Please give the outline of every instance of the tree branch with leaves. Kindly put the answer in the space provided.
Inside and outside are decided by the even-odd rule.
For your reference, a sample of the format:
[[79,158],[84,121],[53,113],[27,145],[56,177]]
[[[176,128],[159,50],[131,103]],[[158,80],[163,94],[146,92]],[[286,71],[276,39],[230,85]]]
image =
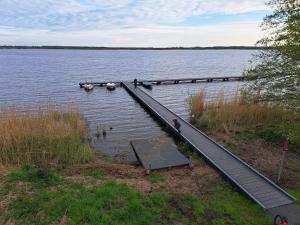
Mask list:
[[296,110],[300,110],[300,0],[273,0],[267,3],[273,10],[273,14],[265,16],[262,26],[263,30],[267,32],[267,36],[258,41],[257,45],[265,47],[260,53],[255,56],[252,62],[254,66],[244,73],[245,78],[248,82],[242,92],[251,100],[267,102],[274,102],[285,105],[287,107]]

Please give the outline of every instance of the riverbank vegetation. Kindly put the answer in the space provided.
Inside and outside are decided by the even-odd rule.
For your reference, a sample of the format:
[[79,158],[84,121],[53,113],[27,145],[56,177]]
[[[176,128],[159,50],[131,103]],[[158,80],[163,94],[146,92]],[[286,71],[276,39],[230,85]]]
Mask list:
[[92,152],[88,145],[86,128],[84,122],[79,113],[73,110],[69,110],[65,111],[49,107],[44,109],[30,110],[25,110],[8,109],[0,112],[0,164],[5,165],[17,166],[26,164],[31,165],[39,165],[49,167],[53,167],[69,165],[90,160],[93,156]]
[[47,109],[40,110],[22,111],[9,109],[1,112],[0,128],[1,133],[0,196],[0,224],[126,224],[224,224],[270,224],[270,219],[259,206],[242,196],[232,187],[221,179],[216,172],[200,159],[194,159],[194,166],[192,170],[187,167],[162,170],[147,176],[143,168],[129,165],[116,163],[101,158],[96,158],[88,144],[85,124],[79,113],[73,110]]
[[232,99],[226,99],[221,93],[215,101],[205,102],[205,93],[201,92],[192,99],[191,104],[192,122],[195,126],[204,131],[237,155],[260,171],[267,175],[276,182],[279,163],[281,158],[283,141],[289,136],[291,142],[284,169],[284,174],[280,182],[285,188],[298,191],[300,187],[300,169],[298,165],[300,164],[300,116],[298,112],[285,107],[281,104],[267,103],[263,103],[258,101],[250,102],[241,95],[236,94]]
[[285,108],[281,104],[253,102],[249,102],[241,95],[236,94],[230,100],[226,100],[222,92],[213,102],[205,103],[205,92],[201,92],[192,98],[191,112],[194,117],[194,123],[199,127],[210,133],[221,132],[234,135],[244,133],[248,134],[252,132],[256,136],[280,145],[286,137],[289,137],[291,142],[291,150],[300,154],[300,117],[299,113],[293,111]]
[[164,179],[153,182],[151,177],[146,176],[142,168],[136,168],[132,166],[109,163],[99,161],[92,166],[81,166],[71,170],[58,173],[54,171],[42,176],[37,168],[23,167],[13,172],[0,180],[0,207],[1,211],[0,224],[22,224],[26,225],[59,224],[126,224],[130,225],[183,224],[201,224],[205,225],[220,224],[252,225],[256,224],[267,225],[272,222],[260,207],[243,196],[220,178],[213,169],[209,168],[203,161],[203,167],[198,167],[200,162],[195,162],[196,168],[192,171],[187,168],[175,168],[171,170],[159,171],[156,176],[164,177]]

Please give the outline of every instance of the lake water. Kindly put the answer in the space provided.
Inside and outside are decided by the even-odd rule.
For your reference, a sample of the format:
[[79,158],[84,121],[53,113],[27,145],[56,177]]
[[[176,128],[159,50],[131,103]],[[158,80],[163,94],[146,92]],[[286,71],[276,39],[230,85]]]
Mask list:
[[[149,138],[163,137],[167,135],[155,120],[122,88],[118,88],[114,91],[108,91],[104,88],[96,87],[91,93],[79,88],[78,82],[89,81],[111,81],[116,80],[151,79],[195,77],[226,76],[240,76],[249,65],[248,61],[256,51],[250,50],[168,50],[164,51],[152,50],[105,50],[101,51],[59,50],[0,50],[0,80],[1,84],[0,95],[0,107],[5,108],[9,106],[33,106],[54,103],[65,105],[75,104],[81,111],[89,126],[93,146],[97,152],[128,159],[132,159],[130,140]],[[152,90],[147,92],[170,109],[184,118],[188,119],[188,98],[203,89],[206,93],[207,100],[212,99],[222,91],[227,97],[233,95],[241,84],[240,82],[221,82],[217,83],[204,83],[154,86]],[[106,137],[97,138],[95,134],[98,126],[100,130],[105,129],[107,133]]]

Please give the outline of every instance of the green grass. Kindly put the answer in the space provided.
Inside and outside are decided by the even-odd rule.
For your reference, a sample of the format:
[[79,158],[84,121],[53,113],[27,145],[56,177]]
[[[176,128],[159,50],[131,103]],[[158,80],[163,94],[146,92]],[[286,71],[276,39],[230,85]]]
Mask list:
[[111,180],[106,180],[100,185],[93,184],[87,185],[70,181],[53,172],[46,176],[40,176],[37,168],[23,168],[5,177],[5,184],[1,189],[0,196],[0,200],[9,196],[15,196],[8,205],[8,209],[4,214],[0,215],[0,223],[10,219],[16,222],[14,224],[31,225],[58,224],[63,221],[67,224],[98,224],[146,225],[159,224],[195,224],[213,225],[228,224],[233,225],[270,224],[269,218],[265,215],[263,210],[258,206],[245,198],[224,182],[217,182],[214,190],[211,195],[204,197],[197,197],[186,194],[167,193],[162,191],[146,194],[140,193],[122,184],[117,184]]
[[7,177],[8,181],[13,182],[21,181],[26,182],[28,182],[35,187],[43,188],[48,186],[63,183],[64,179],[56,173],[55,172],[45,168],[40,168],[32,166],[22,166],[21,169],[17,170],[13,172]]
[[288,190],[287,190],[289,194],[290,194],[296,198],[298,203],[300,204],[300,190],[294,190],[290,189]]
[[157,183],[165,181],[166,178],[165,177],[158,174],[154,172],[152,173],[151,173],[149,177],[149,181],[152,183]]

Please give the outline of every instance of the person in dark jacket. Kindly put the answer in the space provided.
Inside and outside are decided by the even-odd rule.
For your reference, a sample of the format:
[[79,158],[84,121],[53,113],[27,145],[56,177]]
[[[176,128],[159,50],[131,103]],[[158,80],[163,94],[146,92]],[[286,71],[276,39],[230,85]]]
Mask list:
[[133,84],[134,82],[135,89],[137,86],[137,79],[135,78]]
[[175,118],[174,120],[173,118],[174,126],[180,134],[181,130],[180,129],[181,125],[177,119]]

